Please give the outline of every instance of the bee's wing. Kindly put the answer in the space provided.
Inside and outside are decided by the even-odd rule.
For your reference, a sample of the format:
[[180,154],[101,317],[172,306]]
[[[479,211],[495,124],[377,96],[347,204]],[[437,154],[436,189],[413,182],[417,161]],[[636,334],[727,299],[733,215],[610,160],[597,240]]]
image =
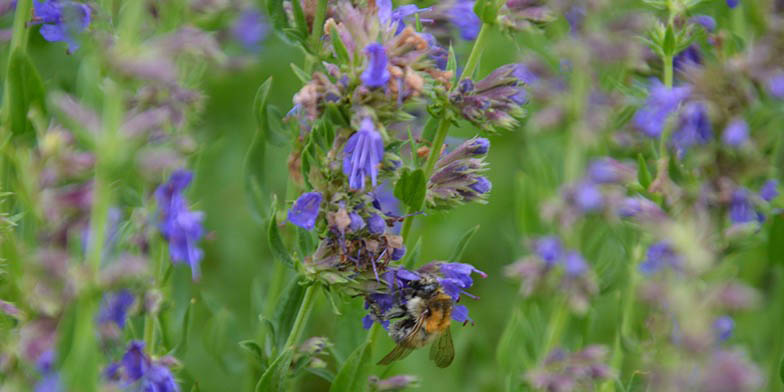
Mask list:
[[403,359],[410,354],[413,350],[413,348],[403,346],[399,344],[397,346],[376,364],[379,365],[388,365],[397,360]]
[[414,348],[418,347],[414,342],[417,335],[424,324],[424,317],[419,317],[409,333],[397,344],[395,348],[377,363],[377,365],[388,365],[394,361],[402,359],[409,355],[413,350]]
[[430,349],[429,358],[434,361],[437,366],[441,368],[446,368],[451,364],[454,358],[455,354],[450,328],[446,328],[442,334],[432,344]]

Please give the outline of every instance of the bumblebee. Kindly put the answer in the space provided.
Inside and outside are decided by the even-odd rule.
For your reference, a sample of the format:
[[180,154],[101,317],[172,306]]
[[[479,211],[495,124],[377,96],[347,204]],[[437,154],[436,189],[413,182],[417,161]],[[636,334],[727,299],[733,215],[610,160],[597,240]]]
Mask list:
[[450,329],[453,300],[434,282],[418,282],[416,286],[407,297],[404,310],[399,310],[390,314],[387,318],[401,318],[390,326],[389,334],[397,344],[395,348],[379,361],[378,365],[386,365],[406,357],[415,349],[420,348],[432,342],[429,355],[438,367],[444,368],[450,365],[454,358],[454,349]]

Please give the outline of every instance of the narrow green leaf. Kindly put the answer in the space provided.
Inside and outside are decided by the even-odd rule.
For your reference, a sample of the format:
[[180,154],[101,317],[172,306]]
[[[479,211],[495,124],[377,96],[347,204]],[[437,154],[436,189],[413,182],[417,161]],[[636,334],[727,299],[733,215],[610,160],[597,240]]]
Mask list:
[[195,304],[195,301],[191,300],[183,316],[183,320],[180,329],[181,333],[179,341],[175,347],[172,351],[173,355],[180,356],[184,355],[187,350],[188,344],[188,337],[191,325],[191,316],[192,310]]
[[297,239],[298,249],[302,257],[312,254],[315,249],[315,244],[312,233],[309,231],[299,227],[297,227]]
[[515,309],[510,317],[501,333],[496,351],[496,361],[500,367],[501,372],[506,373],[514,372],[523,367],[522,360],[523,356],[522,352],[523,348],[520,341],[523,334],[523,318],[519,309]]
[[294,63],[290,63],[290,66],[292,70],[297,77],[297,78],[301,80],[303,84],[307,84],[310,81],[311,77],[307,73]]
[[276,219],[276,209],[274,205],[270,217],[267,234],[269,247],[276,259],[293,269],[294,267],[294,260],[283,242],[278,229],[278,225]]
[[662,45],[662,49],[665,56],[669,56],[670,57],[674,56],[676,44],[675,40],[675,36],[673,30],[672,25],[668,25],[665,32],[664,40]]
[[777,214],[772,217],[768,235],[768,259],[770,263],[780,263],[784,264],[784,215],[780,214]]
[[257,126],[254,136],[245,156],[244,163],[245,196],[253,216],[258,222],[263,221],[264,217],[263,211],[266,204],[264,201],[265,197],[263,192],[265,181],[264,167],[267,135],[269,131],[267,104],[268,97],[272,82],[272,78],[268,78],[258,89],[254,101],[254,114]]
[[289,282],[278,301],[272,321],[275,327],[276,335],[276,343],[279,350],[284,348],[283,346],[294,323],[297,314],[304,297],[306,286],[299,284],[297,276]]
[[11,131],[16,137],[23,137],[29,141],[35,141],[35,131],[33,125],[27,118],[29,111],[33,108],[40,110],[45,118],[46,112],[44,86],[39,74],[26,52],[18,47],[11,55],[9,62],[7,74],[8,78],[9,120]]
[[779,370],[779,376],[781,381],[784,382],[784,357],[782,357],[781,361],[780,359]]
[[281,352],[265,371],[260,378],[255,388],[255,392],[271,392],[286,391],[286,376],[293,354],[293,347],[290,347]]
[[454,84],[457,80],[457,61],[455,52],[454,47],[450,44],[449,48],[447,65],[446,68],[447,71],[452,72],[452,83]]
[[[422,138],[426,143],[432,143],[438,126],[438,120],[436,116],[431,113],[431,115],[428,119],[423,129]],[[428,109],[429,111],[429,106]]]
[[458,242],[452,254],[449,259],[450,262],[456,262],[460,260],[468,243],[478,230],[480,226],[476,225],[464,233]]
[[421,208],[426,194],[426,182],[424,172],[420,169],[412,171],[404,170],[396,184],[394,191],[394,195],[405,204],[416,211]]
[[368,390],[368,380],[373,363],[372,360],[372,345],[366,341],[354,350],[349,356],[338,371],[329,389],[330,392],[361,392]]
[[331,384],[334,380],[335,376],[332,372],[327,369],[323,368],[319,368],[309,367],[305,369],[305,370],[310,373],[315,375],[325,380]]
[[413,268],[416,264],[417,260],[419,259],[422,247],[422,237],[419,237],[412,250],[408,250],[406,253],[405,258],[402,263],[405,267],[405,268],[409,269]]
[[261,348],[255,341],[249,340],[244,340],[239,342],[238,341],[239,346],[244,350],[248,352],[256,359],[260,362],[262,362],[264,357],[263,352]]
[[289,2],[292,4],[292,8],[294,19],[295,24],[298,31],[305,37],[309,35],[309,31],[307,23],[302,7],[301,0],[293,0]]
[[641,186],[646,190],[648,189],[652,181],[652,177],[645,160],[644,156],[640,153],[637,158],[638,164],[638,180]]
[[343,63],[349,63],[350,59],[348,51],[345,45],[339,35],[336,29],[332,29],[330,33],[333,48],[338,59]]
[[[282,121],[283,115],[277,107],[272,105],[267,105],[267,122],[268,126],[266,135],[268,143],[278,147],[286,146],[289,140],[287,126]],[[295,123],[294,127],[299,127]]]
[[285,10],[283,4],[283,0],[267,0],[266,2],[267,12],[273,25],[276,29],[281,30],[288,26],[287,18]]

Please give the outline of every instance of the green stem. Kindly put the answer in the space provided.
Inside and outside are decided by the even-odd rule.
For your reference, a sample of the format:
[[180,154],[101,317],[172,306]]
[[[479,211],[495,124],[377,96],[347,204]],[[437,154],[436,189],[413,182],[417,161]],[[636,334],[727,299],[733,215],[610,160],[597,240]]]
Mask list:
[[323,32],[324,22],[326,14],[328,0],[319,0],[317,6],[313,22],[311,36],[311,49],[316,53],[320,52],[318,47]]
[[[611,361],[611,367],[617,370],[618,374],[621,374],[622,370],[624,355],[624,350],[622,346],[622,339],[629,336],[631,332],[631,324],[634,311],[635,295],[638,282],[638,278],[635,272],[636,263],[630,262],[627,267],[627,285],[625,290],[619,300],[622,304],[622,311],[620,323],[620,327],[617,332],[614,340],[613,351],[613,355]],[[615,391],[615,380],[607,380],[602,386],[600,390],[603,392]]]
[[568,320],[569,313],[567,301],[564,298],[555,302],[555,307],[552,311],[545,335],[545,343],[541,352],[541,359],[544,359],[552,350],[557,342],[559,341],[564,329],[565,325]]
[[666,87],[671,88],[673,85],[673,55],[665,55],[663,57],[664,79],[664,83]]
[[[493,26],[485,23],[481,28],[465,66],[460,79],[470,78],[472,76],[478,65],[479,60],[485,47],[487,46],[485,42],[487,38],[489,31]],[[453,86],[454,89],[457,86]]]
[[312,285],[306,289],[303,300],[298,311],[296,318],[284,346],[284,349],[295,345],[299,340],[304,330],[305,324],[311,310],[316,290],[316,286]]
[[[31,20],[31,7],[32,1],[27,0],[17,1],[13,23],[11,40],[8,52],[9,56],[8,60],[10,65],[11,55],[18,49],[25,50],[28,42],[28,31],[26,27],[27,22]],[[9,78],[7,72],[3,96],[2,118],[4,124],[8,124],[10,109],[8,104],[10,96],[9,83]],[[6,73],[10,68],[7,64]]]
[[[424,169],[424,176],[426,180],[429,179],[440,156],[442,146],[448,133],[451,123],[447,118],[442,118],[440,122],[427,160]],[[405,241],[408,237],[414,220],[417,216],[410,214],[416,213],[418,209],[413,208],[409,208],[409,214],[405,219],[401,231],[401,235]]]

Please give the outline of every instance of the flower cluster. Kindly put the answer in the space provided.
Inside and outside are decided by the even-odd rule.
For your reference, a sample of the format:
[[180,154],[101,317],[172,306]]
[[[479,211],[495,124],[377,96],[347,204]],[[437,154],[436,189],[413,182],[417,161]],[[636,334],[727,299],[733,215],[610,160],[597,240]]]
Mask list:
[[450,100],[462,117],[484,130],[491,131],[495,129],[510,129],[515,127],[526,112],[523,106],[527,101],[527,94],[524,85],[533,83],[536,77],[521,64],[508,64],[497,69],[481,80],[475,82],[470,79],[461,79],[457,88],[450,96]]
[[548,355],[541,367],[527,372],[526,378],[533,387],[543,390],[557,392],[562,392],[591,389],[593,385],[613,377],[612,370],[603,363],[606,359],[608,352],[606,347],[598,345],[591,345],[580,351],[571,353],[561,349],[556,349]]
[[596,279],[588,264],[578,251],[564,249],[560,239],[552,236],[535,239],[532,244],[534,253],[506,267],[506,275],[511,278],[521,280],[521,293],[526,297],[538,293],[548,294],[554,292],[562,292],[567,298],[571,307],[578,313],[583,313],[588,310],[589,300],[599,291]]
[[434,208],[447,208],[467,202],[475,201],[483,202],[492,188],[491,182],[485,177],[480,174],[487,170],[484,158],[488,152],[490,144],[486,138],[474,138],[464,142],[452,151],[442,156],[436,163],[433,175],[429,178],[426,198],[428,205]]

